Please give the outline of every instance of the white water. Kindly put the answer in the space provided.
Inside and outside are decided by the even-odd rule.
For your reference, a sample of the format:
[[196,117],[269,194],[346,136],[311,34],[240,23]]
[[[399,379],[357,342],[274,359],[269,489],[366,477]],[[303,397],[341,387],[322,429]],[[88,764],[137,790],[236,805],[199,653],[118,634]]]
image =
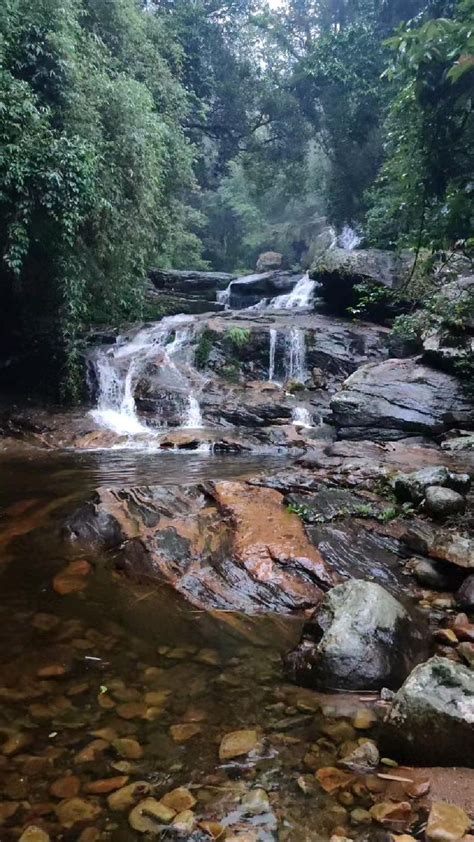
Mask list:
[[312,428],[312,420],[311,415],[309,411],[306,407],[298,406],[293,409],[292,414],[292,423],[296,426],[307,428]]
[[290,293],[278,296],[272,299],[267,308],[280,310],[305,309],[309,307],[313,297],[315,286],[315,281],[310,279],[307,272],[300,279]]
[[188,378],[176,361],[192,337],[192,320],[187,316],[179,315],[166,318],[156,324],[138,331],[131,339],[119,337],[115,346],[99,353],[94,361],[98,387],[98,400],[96,409],[92,410],[91,415],[98,424],[120,435],[129,436],[143,434],[154,435],[155,431],[141,422],[137,414],[134,396],[135,388],[146,363],[155,365],[163,375],[164,380],[171,378],[177,391],[187,392],[187,408],[182,421],[183,426],[196,428],[202,426],[202,419],[198,401],[191,389]]
[[355,230],[348,225],[344,225],[342,231],[338,237],[337,240],[339,247],[346,250],[352,250],[357,248],[361,242],[362,238]]
[[306,350],[305,333],[302,329],[293,327],[288,335],[287,344],[287,352],[286,369],[287,379],[304,383],[307,378],[306,361]]
[[198,400],[194,395],[190,394],[188,398],[188,408],[183,422],[181,426],[184,428],[195,429],[200,429],[203,425],[203,420]]
[[268,379],[270,382],[274,380],[275,372],[275,361],[277,338],[277,332],[275,328],[270,328],[269,335],[270,339],[269,352],[269,372]]

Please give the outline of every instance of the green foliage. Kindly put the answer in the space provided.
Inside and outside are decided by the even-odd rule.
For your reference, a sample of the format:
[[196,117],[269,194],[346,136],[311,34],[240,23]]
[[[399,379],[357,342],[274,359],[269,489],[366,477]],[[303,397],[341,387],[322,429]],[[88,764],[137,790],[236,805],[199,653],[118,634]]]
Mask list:
[[394,302],[394,296],[391,290],[382,286],[364,282],[353,286],[357,297],[357,302],[352,306],[347,308],[348,313],[357,318],[364,316],[370,316],[376,314],[380,306],[385,306],[390,302]]
[[195,351],[195,363],[198,368],[202,370],[206,366],[213,348],[215,338],[215,334],[211,330],[205,329],[201,335]]
[[228,330],[227,334],[228,338],[232,344],[236,349],[241,349],[247,345],[251,337],[251,333],[250,329],[241,328],[237,327],[233,327]]
[[391,105],[386,128],[387,158],[370,198],[372,206],[368,216],[368,235],[373,244],[389,247],[405,244],[433,248],[447,248],[471,235],[474,221],[472,170],[473,164],[474,130],[472,98],[474,32],[472,27],[474,0],[458,0],[453,6],[452,17],[416,20],[401,28],[398,33],[386,42],[394,57],[384,75],[397,93]]

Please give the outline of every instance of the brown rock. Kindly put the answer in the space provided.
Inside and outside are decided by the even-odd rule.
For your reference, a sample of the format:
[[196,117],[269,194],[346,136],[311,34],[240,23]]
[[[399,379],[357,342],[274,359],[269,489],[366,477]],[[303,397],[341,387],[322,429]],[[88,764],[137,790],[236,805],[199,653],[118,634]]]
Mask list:
[[1,747],[1,752],[8,757],[12,756],[27,747],[32,741],[32,736],[28,733],[22,732],[10,736]]
[[131,702],[117,706],[117,714],[122,718],[128,720],[136,718],[144,718],[147,711],[147,707],[145,703],[139,702]]
[[176,724],[170,727],[170,733],[174,741],[178,743],[185,742],[198,734],[202,730],[200,724],[188,723],[184,723],[182,724]]
[[101,812],[101,807],[95,803],[79,797],[75,797],[61,802],[55,809],[59,822],[65,827],[70,827],[79,822],[94,821]]
[[80,779],[76,776],[72,775],[67,775],[53,782],[50,787],[50,793],[54,796],[61,799],[71,799],[79,793],[81,785]]
[[24,831],[20,837],[19,842],[50,842],[50,838],[49,834],[45,832],[42,828],[34,825],[29,825]]
[[402,802],[395,802],[387,801],[375,804],[370,810],[370,814],[374,820],[382,824],[389,824],[393,822],[404,822],[409,820],[411,815],[411,807],[410,803],[406,801]]
[[132,738],[124,738],[113,739],[112,743],[113,747],[120,756],[127,759],[140,759],[143,755],[144,752],[142,747],[138,741]]
[[175,813],[179,813],[183,811],[190,810],[197,803],[196,799],[188,789],[184,787],[179,787],[164,795],[161,799],[161,803],[175,811]]
[[86,784],[84,788],[85,791],[92,794],[108,794],[117,790],[125,786],[128,781],[128,776],[124,775],[95,781]]
[[107,797],[107,802],[110,809],[116,811],[122,811],[131,807],[150,792],[151,786],[145,781],[136,781],[114,792]]
[[227,733],[222,739],[219,748],[219,756],[220,760],[225,760],[240,756],[247,754],[256,748],[260,744],[260,740],[257,730],[244,729]]
[[334,767],[323,767],[317,771],[315,776],[318,782],[325,792],[327,792],[331,794],[347,787],[354,781],[354,775]]
[[456,842],[466,834],[470,827],[470,820],[464,810],[454,805],[441,802],[433,802],[429,815],[426,830],[426,838],[435,842]]
[[4,823],[16,813],[20,805],[19,802],[13,801],[5,802],[0,802],[0,825],[4,824]]
[[165,806],[162,802],[154,798],[146,798],[138,803],[129,814],[129,822],[132,828],[137,831],[143,833],[156,833],[159,825],[167,824],[171,822],[175,815],[175,811],[170,808]]
[[56,592],[61,595],[65,595],[78,592],[84,590],[87,584],[87,578],[92,571],[92,566],[86,560],[78,560],[70,563],[53,578],[53,587]]
[[177,814],[173,820],[172,824],[176,831],[180,834],[191,834],[195,826],[196,820],[194,813],[189,809],[181,812]]
[[106,740],[96,739],[90,743],[75,756],[74,763],[79,764],[95,761],[100,754],[106,749],[108,748],[109,744]]

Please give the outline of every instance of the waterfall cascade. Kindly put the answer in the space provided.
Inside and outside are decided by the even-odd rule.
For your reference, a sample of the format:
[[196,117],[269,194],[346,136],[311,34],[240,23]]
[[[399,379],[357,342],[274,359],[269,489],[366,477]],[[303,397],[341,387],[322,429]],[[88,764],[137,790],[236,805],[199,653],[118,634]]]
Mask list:
[[340,234],[337,239],[337,243],[339,247],[345,250],[351,250],[355,249],[360,245],[362,238],[355,230],[348,225],[344,225]]
[[306,407],[298,406],[293,409],[292,414],[292,423],[296,426],[307,428],[312,428],[312,420],[311,415],[309,411]]
[[287,379],[304,383],[307,378],[306,359],[306,348],[305,333],[303,329],[292,327],[287,338],[286,371]]
[[291,310],[296,309],[301,310],[309,307],[313,297],[315,286],[315,281],[310,279],[309,274],[305,273],[297,283],[293,290],[287,294],[278,296],[272,299],[268,305],[269,309]]
[[277,336],[277,332],[275,328],[270,328],[269,333],[270,340],[269,349],[269,370],[268,379],[270,382],[274,380],[275,374],[275,360],[276,352]]
[[202,418],[197,398],[192,389],[186,367],[187,348],[191,349],[191,341],[193,334],[193,321],[187,316],[180,315],[164,318],[161,322],[141,330],[130,339],[119,337],[115,345],[105,350],[100,349],[95,357],[91,360],[95,370],[98,389],[97,407],[90,414],[101,425],[120,435],[134,435],[153,432],[153,429],[143,424],[137,415],[134,393],[135,387],[146,364],[158,360],[164,384],[171,381],[175,390],[181,392],[186,398],[186,408],[183,414],[182,425],[193,428],[202,426]]

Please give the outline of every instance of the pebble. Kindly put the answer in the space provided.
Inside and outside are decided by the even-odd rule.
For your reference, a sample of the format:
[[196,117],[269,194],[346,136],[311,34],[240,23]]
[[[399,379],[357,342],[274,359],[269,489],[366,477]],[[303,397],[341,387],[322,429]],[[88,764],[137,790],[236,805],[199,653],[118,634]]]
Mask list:
[[377,717],[375,713],[371,710],[367,708],[360,708],[356,713],[352,723],[354,728],[358,730],[367,730],[371,728],[375,725],[377,721]]
[[144,698],[147,705],[158,706],[164,705],[171,692],[172,691],[166,690],[164,691],[150,691],[146,693]]
[[60,822],[64,827],[70,827],[79,822],[94,821],[102,811],[100,806],[95,803],[79,797],[76,797],[63,801],[55,807],[55,811]]
[[92,571],[92,566],[85,560],[78,560],[70,563],[53,578],[53,588],[58,594],[63,595],[79,592],[85,589],[87,585],[87,578]]
[[197,803],[196,799],[188,789],[184,787],[178,787],[164,795],[161,799],[161,803],[179,813],[191,809]]
[[78,764],[90,762],[94,762],[103,751],[108,748],[109,744],[106,740],[96,739],[90,743],[77,754],[74,759],[74,763]]
[[111,810],[118,811],[122,811],[131,807],[140,799],[147,795],[150,791],[150,785],[145,781],[136,781],[112,793],[107,799],[107,803]]
[[246,755],[257,747],[260,743],[258,732],[254,730],[243,729],[227,733],[222,739],[219,748],[219,756],[220,760],[225,760],[240,756]]
[[378,767],[380,761],[380,757],[378,749],[374,742],[370,740],[366,740],[352,751],[341,758],[338,762],[339,765],[351,770],[362,772],[369,772]]
[[179,834],[190,834],[194,829],[196,820],[194,813],[188,809],[180,812],[176,815],[172,822],[172,825]]
[[117,706],[116,710],[118,715],[122,718],[128,720],[136,718],[144,718],[147,711],[147,707],[145,703],[141,702],[130,702]]
[[9,736],[1,747],[1,751],[5,756],[10,757],[14,755],[29,745],[32,741],[31,735],[27,733],[19,733]]
[[459,644],[457,651],[464,661],[472,668],[474,668],[474,643],[465,641]]
[[29,825],[24,831],[20,837],[18,842],[50,842],[50,836],[44,830],[39,827],[34,825]]
[[315,777],[325,792],[332,794],[349,786],[354,780],[354,775],[348,773],[340,769],[333,767],[323,767],[316,772]]
[[156,833],[157,829],[157,824],[169,824],[176,814],[171,808],[165,806],[162,802],[150,797],[139,802],[131,811],[128,818],[130,826],[135,830],[142,833]]
[[119,789],[124,787],[128,781],[128,776],[123,775],[110,778],[102,779],[87,783],[84,787],[85,791],[92,794],[108,794]]
[[426,838],[435,842],[456,842],[464,836],[470,828],[471,822],[464,810],[457,806],[441,802],[434,802],[431,807],[426,828]]
[[47,632],[51,631],[57,627],[61,622],[60,618],[55,615],[43,612],[39,612],[33,616],[31,623],[34,628]]
[[121,757],[134,760],[139,759],[143,756],[144,750],[138,741],[132,738],[127,738],[117,738],[112,740],[112,745],[115,750]]
[[185,742],[200,733],[202,729],[199,724],[190,723],[174,724],[170,728],[170,733],[173,740],[178,743]]
[[50,789],[50,793],[54,796],[61,799],[71,799],[79,793],[81,785],[80,779],[74,775],[67,775],[58,779],[51,784]]
[[379,823],[384,824],[402,821],[408,821],[411,815],[411,807],[410,803],[406,801],[400,802],[394,802],[389,801],[385,802],[380,802],[372,806],[370,810],[370,813],[373,819]]
[[[223,838],[223,834],[225,833],[225,829],[219,822],[213,821],[208,821],[207,820],[199,822],[199,828],[203,830],[213,839],[218,839]],[[226,842],[228,842],[228,838],[227,836]]]
[[199,651],[195,657],[195,660],[201,663],[213,666],[217,666],[220,664],[220,660],[219,653],[213,649],[208,648],[199,650]]
[[370,812],[362,808],[356,808],[350,812],[350,821],[352,825],[358,825],[371,824],[372,818]]
[[0,802],[0,825],[1,825],[15,814],[18,809],[20,805],[19,802],[13,801],[7,802]]
[[244,809],[246,814],[251,815],[259,815],[268,812],[270,809],[270,804],[268,795],[264,789],[256,788],[247,793],[241,800],[241,804]]

